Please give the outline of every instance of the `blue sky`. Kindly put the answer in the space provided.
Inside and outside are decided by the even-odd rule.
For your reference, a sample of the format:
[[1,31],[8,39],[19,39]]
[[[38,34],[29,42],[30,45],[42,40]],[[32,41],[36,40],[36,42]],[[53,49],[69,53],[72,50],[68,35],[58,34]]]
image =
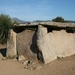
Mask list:
[[12,17],[16,17],[22,20],[28,21],[41,20],[51,20],[56,17],[58,16],[62,16],[64,19],[69,20],[74,20],[75,22],[75,0],[0,0],[0,14],[3,13],[1,14],[6,14],[10,16],[12,19]]

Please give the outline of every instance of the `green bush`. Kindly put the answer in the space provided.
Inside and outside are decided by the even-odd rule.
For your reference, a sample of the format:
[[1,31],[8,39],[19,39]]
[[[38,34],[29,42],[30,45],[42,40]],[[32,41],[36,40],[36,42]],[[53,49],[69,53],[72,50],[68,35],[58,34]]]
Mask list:
[[8,35],[9,29],[11,29],[13,24],[12,25],[12,21],[10,17],[8,16],[10,15],[0,14],[0,43],[5,43],[7,39]]
[[63,20],[65,19],[61,17],[57,17],[53,19],[52,20],[52,21],[57,22],[69,22],[67,20]]

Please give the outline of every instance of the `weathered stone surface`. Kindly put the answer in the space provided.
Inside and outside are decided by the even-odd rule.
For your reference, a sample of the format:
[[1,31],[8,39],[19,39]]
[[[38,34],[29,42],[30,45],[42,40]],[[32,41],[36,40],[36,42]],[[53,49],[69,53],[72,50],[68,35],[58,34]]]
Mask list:
[[12,58],[16,57],[17,56],[16,45],[16,33],[11,29],[9,32],[7,43],[7,51],[6,56]]
[[15,26],[19,26],[17,27],[24,26],[32,26],[45,25],[49,26],[62,27],[74,27],[75,29],[75,23],[66,23],[54,22],[33,22],[29,24],[25,24],[13,25]]
[[36,32],[32,30],[24,30],[24,31],[17,34],[17,47],[18,55],[22,55],[26,57],[28,59],[32,59],[38,57],[36,55],[37,51],[36,38]]
[[40,40],[44,38],[43,37],[47,34],[47,28],[40,25],[38,26],[37,37],[37,45],[41,53],[38,52],[38,56],[37,54],[39,61],[40,59],[43,63],[43,60],[42,53],[43,55],[42,50],[42,49],[44,49],[40,47],[42,44],[42,46],[43,48],[43,41],[44,40]]
[[39,24],[44,25],[52,26],[59,27],[75,27],[75,23],[67,23],[55,22],[42,22]]
[[43,37],[47,34],[47,28],[43,26],[39,25],[38,27],[37,38],[37,39],[41,39]]
[[47,31],[45,27],[39,27],[37,35],[38,35],[37,38],[38,36],[37,43],[38,47],[41,53],[42,53],[42,58],[43,56],[44,63],[49,63],[49,62],[54,60],[58,58],[56,57],[64,57],[69,56],[75,54],[75,34],[73,33],[68,33],[64,30],[57,31],[53,31],[49,33],[45,34],[47,33],[43,33]]

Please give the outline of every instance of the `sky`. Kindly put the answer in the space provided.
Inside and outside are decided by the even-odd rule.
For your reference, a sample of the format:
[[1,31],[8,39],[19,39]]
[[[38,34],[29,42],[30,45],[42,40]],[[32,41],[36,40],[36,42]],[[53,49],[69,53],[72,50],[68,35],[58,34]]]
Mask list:
[[0,14],[5,14],[10,16],[11,18],[16,17],[22,20],[27,21],[42,20],[53,20],[51,19],[58,17],[56,16],[61,16],[62,17],[66,20],[71,20],[75,21],[75,0],[0,0]]

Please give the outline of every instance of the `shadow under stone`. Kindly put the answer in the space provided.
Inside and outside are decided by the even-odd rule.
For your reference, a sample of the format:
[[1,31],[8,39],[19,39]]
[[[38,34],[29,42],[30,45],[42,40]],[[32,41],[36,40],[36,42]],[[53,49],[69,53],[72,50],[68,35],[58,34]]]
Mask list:
[[38,49],[37,46],[37,33],[36,30],[32,38],[32,43],[30,47],[30,48],[32,52],[37,54]]
[[6,48],[2,48],[1,50],[0,48],[0,53],[4,56],[2,57],[6,57]]

